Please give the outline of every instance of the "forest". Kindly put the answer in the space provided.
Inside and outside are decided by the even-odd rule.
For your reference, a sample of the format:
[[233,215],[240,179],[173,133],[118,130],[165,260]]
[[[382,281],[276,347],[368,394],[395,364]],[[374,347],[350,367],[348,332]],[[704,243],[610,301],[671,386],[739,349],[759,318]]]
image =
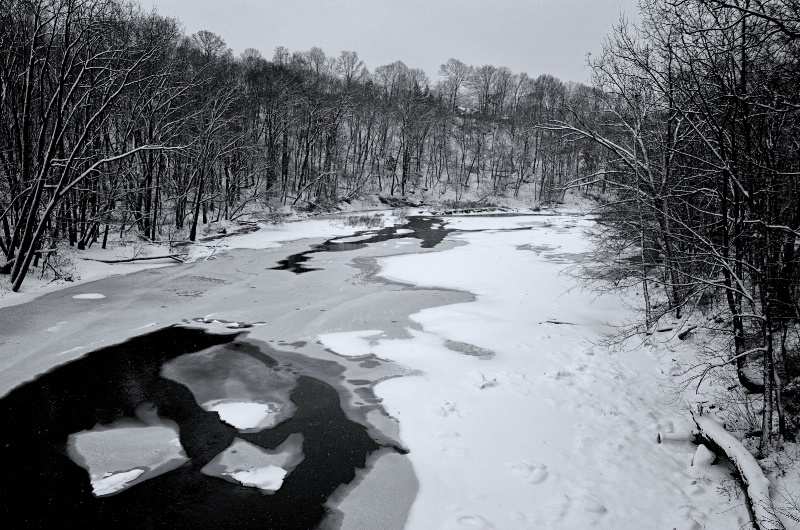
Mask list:
[[415,204],[438,197],[475,200],[524,194],[534,205],[559,201],[569,188],[597,200],[596,258],[603,264],[591,273],[605,288],[638,289],[643,295],[642,319],[636,330],[651,333],[666,320],[696,318],[684,337],[702,330],[709,341],[685,377],[687,387],[735,370],[727,391],[755,427],[748,434],[764,453],[800,431],[800,357],[798,237],[800,233],[800,3],[796,0],[641,0],[638,22],[620,21],[607,40],[602,54],[592,58],[593,84],[564,83],[546,74],[535,77],[491,65],[471,66],[452,58],[440,67],[438,81],[400,61],[368,69],[355,50],[328,56],[323,50],[293,51],[278,46],[269,59],[253,48],[235,57],[222,38],[206,30],[186,36],[179,22],[121,0],[0,0],[0,253],[0,270],[17,292],[31,270],[44,267],[62,244],[83,248],[104,244],[110,232],[153,241],[196,241],[204,224],[220,220],[266,220],[286,207],[324,212],[359,197],[378,196],[391,205]]
[[640,3],[641,20],[634,25],[623,20],[608,39],[603,54],[593,61],[595,93],[603,102],[592,116],[573,111],[573,122],[555,120],[548,126],[573,138],[589,139],[613,154],[601,177],[588,176],[587,186],[601,179],[605,191],[594,236],[598,257],[605,265],[593,277],[621,286],[635,286],[643,301],[640,330],[652,333],[665,321],[691,318],[694,324],[680,334],[683,339],[695,330],[702,332],[697,363],[684,371],[686,389],[696,389],[707,377],[723,383],[732,418],[755,444],[753,450],[762,456],[788,440],[795,440],[800,426],[800,357],[798,241],[800,230],[800,3],[795,0],[645,0]]
[[542,75],[535,79],[490,65],[471,67],[453,58],[441,66],[439,82],[400,61],[368,70],[354,50],[328,57],[319,47],[297,53],[278,46],[270,61],[253,48],[235,57],[221,37],[207,31],[185,36],[178,21],[144,11],[138,5],[116,0],[2,0],[0,15],[2,105],[0,109],[0,220],[0,250],[5,258],[0,273],[9,274],[13,290],[18,290],[31,267],[42,267],[61,243],[82,249],[105,241],[110,231],[155,241],[197,240],[198,224],[244,218],[264,219],[285,207],[323,212],[356,197],[380,195],[393,204],[416,203],[420,194],[435,198],[449,192],[457,203],[468,190],[480,200],[495,195],[533,193],[535,202],[557,200],[565,183],[597,170],[600,150],[587,141],[573,141],[536,125],[564,115],[563,102],[575,100],[577,109],[590,101],[591,88]]

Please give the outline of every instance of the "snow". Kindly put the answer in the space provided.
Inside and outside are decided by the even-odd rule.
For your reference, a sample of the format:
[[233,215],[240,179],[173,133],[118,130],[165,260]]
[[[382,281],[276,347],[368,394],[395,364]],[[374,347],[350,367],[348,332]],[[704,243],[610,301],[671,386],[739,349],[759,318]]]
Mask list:
[[347,237],[338,238],[334,240],[331,240],[331,243],[339,244],[348,243],[354,243],[366,240],[374,237],[375,233],[364,234],[359,236]]
[[[259,249],[280,247],[282,242],[308,238],[332,238],[338,236],[346,236],[352,234],[354,229],[344,226],[339,226],[327,219],[307,219],[301,221],[291,222],[276,226],[261,225],[258,231],[246,234],[228,236],[224,238],[224,246],[231,248],[242,248]],[[223,240],[219,239],[214,242]]]
[[[566,263],[576,263],[587,249],[579,229],[589,223],[585,218],[532,216],[528,218],[447,218],[448,227],[469,231],[452,236],[466,245],[439,252],[379,258],[382,277],[407,284],[473,292],[476,301],[427,309],[411,316],[421,329],[408,328],[410,339],[382,337],[373,329],[319,335],[324,345],[342,356],[369,353],[401,364],[416,375],[382,380],[374,389],[386,410],[399,421],[403,441],[421,485],[406,526],[407,530],[473,528],[521,529],[534,528],[606,528],[610,529],[737,528],[747,519],[746,511],[718,495],[713,486],[699,485],[690,468],[695,447],[685,441],[657,445],[656,433],[678,423],[685,411],[662,395],[654,354],[644,348],[612,355],[594,343],[630,313],[616,297],[597,297],[576,287],[573,280],[561,273]],[[468,355],[448,346],[448,341],[471,345],[494,356]],[[710,478],[720,480],[727,475],[721,469],[710,469]],[[502,230],[531,226],[533,230]]]
[[357,357],[369,354],[372,350],[369,339],[383,334],[383,330],[361,330],[361,331],[320,334],[318,338],[325,346],[340,355],[350,357]]
[[714,461],[716,457],[704,444],[698,445],[693,458],[692,463],[693,468],[703,469],[703,468],[707,469]]
[[[549,222],[553,222],[554,217],[524,216],[498,216],[496,217],[471,215],[473,216],[458,216],[448,217],[444,219],[445,228],[466,231],[493,230],[504,230],[521,228],[537,225],[542,226]],[[564,222],[572,221],[572,219],[568,219],[564,221],[558,220]]]
[[255,487],[265,491],[274,493],[282,486],[284,479],[287,475],[287,471],[277,466],[267,465],[268,466],[252,470],[237,471],[229,474],[244,486]]
[[71,298],[75,299],[88,300],[92,300],[101,299],[105,298],[105,295],[98,293],[87,293],[83,294],[75,295]]
[[122,490],[127,489],[128,485],[144,473],[145,469],[135,469],[128,471],[114,474],[110,473],[106,473],[103,477],[92,479],[93,494],[96,496],[105,496]]
[[204,406],[205,410],[216,412],[219,416],[221,420],[238,429],[243,430],[270,427],[277,423],[276,412],[278,412],[276,405],[268,403],[246,402],[236,401],[230,402],[222,401],[208,402]]
[[776,530],[783,527],[775,518],[775,512],[770,498],[769,487],[769,482],[757,461],[744,445],[740,442],[709,414],[702,415],[698,414],[693,417],[698,427],[704,435],[715,443],[731,458],[741,474],[746,484],[749,499],[751,499],[754,518],[761,530]]

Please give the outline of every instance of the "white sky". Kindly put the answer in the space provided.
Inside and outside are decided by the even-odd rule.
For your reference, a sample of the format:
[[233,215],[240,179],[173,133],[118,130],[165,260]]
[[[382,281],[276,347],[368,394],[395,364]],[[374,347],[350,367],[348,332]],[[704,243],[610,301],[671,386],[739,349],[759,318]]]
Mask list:
[[342,50],[356,51],[372,72],[378,66],[401,60],[409,67],[424,69],[435,83],[439,66],[452,57],[474,66],[488,64],[508,67],[514,72],[525,72],[534,77],[547,72],[565,81],[589,81],[586,53],[599,54],[604,38],[623,13],[629,18],[636,19],[636,0],[140,0],[146,9],[155,6],[160,14],[178,18],[189,35],[203,29],[219,34],[237,55],[249,47],[259,49],[267,59],[271,59],[275,47],[284,46],[291,51],[305,51],[314,46],[320,46],[327,55],[338,55]]

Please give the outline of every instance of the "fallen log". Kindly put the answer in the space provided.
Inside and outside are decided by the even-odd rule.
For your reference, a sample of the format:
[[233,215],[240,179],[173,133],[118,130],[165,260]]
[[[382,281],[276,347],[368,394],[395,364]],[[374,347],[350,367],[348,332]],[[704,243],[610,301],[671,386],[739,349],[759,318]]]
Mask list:
[[698,326],[694,325],[696,326],[691,326],[686,329],[678,334],[679,341],[680,340],[685,340],[691,332],[695,330]]
[[86,258],[87,260],[99,262],[108,264],[125,263],[129,262],[149,260],[164,259],[168,258],[172,259],[181,263],[185,263],[185,254],[172,254],[170,255],[155,256],[139,257],[135,257],[123,259],[110,260],[106,260],[91,258]]
[[693,432],[695,438],[718,456],[728,459],[735,467],[744,488],[746,503],[753,524],[756,530],[785,530],[783,524],[777,516],[769,495],[769,482],[759,464],[747,448],[712,417],[693,410],[692,416],[697,428]]

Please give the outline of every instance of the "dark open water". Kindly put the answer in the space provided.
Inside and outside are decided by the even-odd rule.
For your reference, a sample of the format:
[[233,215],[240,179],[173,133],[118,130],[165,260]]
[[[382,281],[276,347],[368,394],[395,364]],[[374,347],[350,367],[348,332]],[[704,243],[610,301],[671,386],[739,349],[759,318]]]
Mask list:
[[[297,384],[290,397],[298,408],[293,417],[273,428],[246,435],[219,420],[216,413],[203,411],[187,387],[160,376],[162,365],[175,357],[209,348],[229,348],[260,358],[269,368],[291,373],[293,368],[279,363],[250,343],[240,342],[235,335],[213,335],[201,330],[171,327],[90,353],[85,357],[56,369],[16,389],[0,400],[0,445],[3,467],[0,477],[0,520],[4,529],[161,528],[184,529],[314,529],[328,513],[323,503],[339,485],[351,482],[357,469],[364,466],[368,455],[381,447],[367,433],[365,427],[346,418],[336,390],[322,380],[295,372]],[[181,467],[111,496],[94,497],[87,472],[67,457],[67,439],[70,434],[127,418],[134,419],[136,407],[145,402],[157,406],[159,417],[177,422],[182,446],[190,460]],[[271,450],[293,433],[303,433],[304,461],[288,476],[280,490],[271,495],[199,473],[201,468],[238,437]]]

